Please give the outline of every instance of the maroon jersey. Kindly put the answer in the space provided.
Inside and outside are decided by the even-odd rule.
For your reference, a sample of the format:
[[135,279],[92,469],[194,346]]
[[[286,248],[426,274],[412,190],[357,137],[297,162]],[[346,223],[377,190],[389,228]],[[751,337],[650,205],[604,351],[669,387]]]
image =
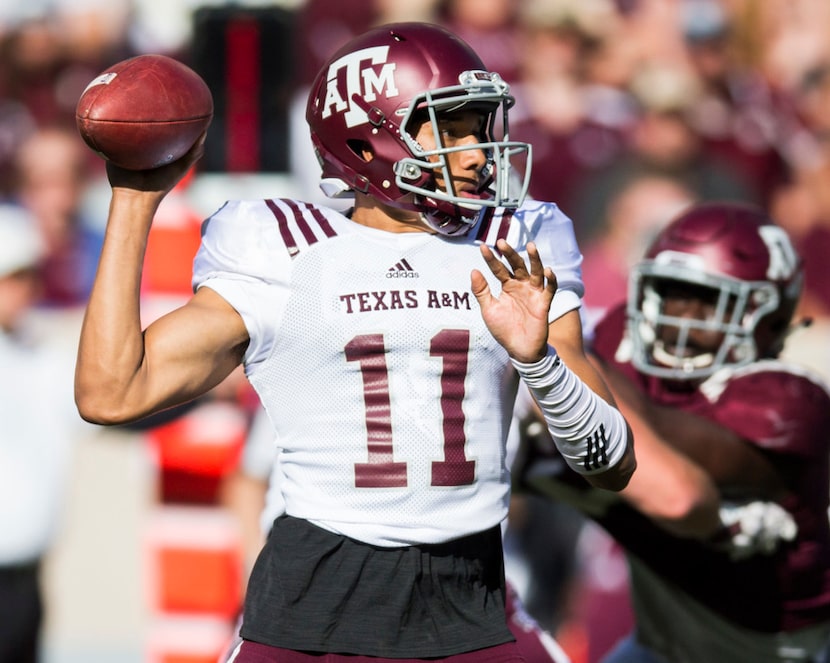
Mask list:
[[772,632],[792,630],[830,619],[830,525],[827,518],[830,499],[830,395],[822,382],[801,368],[767,359],[742,368],[722,370],[697,386],[679,390],[662,379],[641,374],[632,366],[625,336],[625,306],[611,310],[595,329],[593,351],[622,371],[657,404],[674,407],[714,421],[763,449],[765,454],[780,466],[786,466],[791,497],[781,505],[791,513],[799,526],[797,539],[770,556],[761,555],[738,563],[698,542],[672,537],[624,503],[613,507],[598,521],[630,552],[639,557],[665,579],[683,588],[688,594],[725,619],[756,630]]

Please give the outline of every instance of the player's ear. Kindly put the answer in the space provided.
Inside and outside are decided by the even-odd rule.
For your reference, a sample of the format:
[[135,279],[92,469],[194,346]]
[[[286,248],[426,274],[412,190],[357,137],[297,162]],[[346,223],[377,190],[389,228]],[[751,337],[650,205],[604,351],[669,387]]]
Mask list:
[[352,153],[367,163],[372,161],[374,158],[374,153],[371,145],[368,141],[353,139],[346,141]]
[[363,149],[361,152],[363,159],[367,162],[371,162],[374,158],[374,153],[369,149]]

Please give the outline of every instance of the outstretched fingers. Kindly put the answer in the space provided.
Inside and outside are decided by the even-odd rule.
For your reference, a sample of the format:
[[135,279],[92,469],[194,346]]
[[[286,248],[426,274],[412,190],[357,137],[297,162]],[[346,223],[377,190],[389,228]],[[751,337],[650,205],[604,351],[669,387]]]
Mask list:
[[[504,239],[498,239],[496,245],[499,250],[507,261],[513,273],[513,277],[519,280],[526,280],[532,275],[528,270],[524,260],[513,247],[508,244]],[[531,242],[527,247],[529,253],[532,248],[535,252],[535,247]]]
[[536,244],[530,241],[527,245],[527,251],[529,263],[529,268],[522,256],[503,239],[498,239],[496,246],[508,263],[510,270],[498,259],[488,247],[482,245],[482,253],[492,273],[504,285],[508,280],[526,281],[534,288],[548,290],[552,296],[556,289],[557,284],[555,276],[551,268],[544,266]]
[[[531,242],[527,246],[528,256],[530,264],[530,268],[529,273],[531,285],[540,288],[544,288],[549,285],[550,278],[554,276],[551,269],[544,266],[535,243]],[[522,259],[522,265],[524,269],[524,262]]]
[[494,253],[490,247],[485,244],[480,244],[480,251],[488,267],[493,275],[502,283],[503,283],[510,279],[512,276],[510,272],[502,262]]
[[496,248],[503,258],[499,258],[494,250],[482,244],[481,253],[492,274],[500,283],[500,291],[497,297],[491,290],[481,271],[472,270],[472,290],[480,305],[484,321],[492,335],[507,351],[510,356],[519,361],[536,361],[546,353],[548,334],[548,320],[550,307],[556,287],[556,280],[551,269],[545,268],[535,245],[529,243],[527,247],[527,258],[523,257],[503,240],[498,240]]

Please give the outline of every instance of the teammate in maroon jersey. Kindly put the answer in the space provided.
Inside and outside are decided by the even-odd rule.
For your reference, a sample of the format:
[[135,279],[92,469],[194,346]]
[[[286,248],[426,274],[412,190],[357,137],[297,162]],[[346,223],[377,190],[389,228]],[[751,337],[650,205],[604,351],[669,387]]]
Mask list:
[[[590,514],[625,548],[630,568],[630,589],[636,624],[635,631],[604,659],[609,663],[720,663],[826,661],[830,652],[830,529],[828,525],[830,426],[830,395],[819,379],[804,369],[784,363],[777,358],[789,333],[802,285],[802,264],[785,232],[760,210],[726,202],[695,205],[675,219],[656,239],[632,273],[628,302],[608,312],[595,329],[592,347],[638,442],[639,470],[619,500],[595,502]],[[757,539],[746,548],[768,554],[734,555],[722,545],[731,539],[726,530],[709,538],[667,531],[665,514],[659,477],[645,491],[642,484],[653,466],[647,448],[655,438],[671,446],[706,472],[719,489],[725,521],[737,513],[745,530],[736,540]],[[774,504],[792,514],[793,525]]]

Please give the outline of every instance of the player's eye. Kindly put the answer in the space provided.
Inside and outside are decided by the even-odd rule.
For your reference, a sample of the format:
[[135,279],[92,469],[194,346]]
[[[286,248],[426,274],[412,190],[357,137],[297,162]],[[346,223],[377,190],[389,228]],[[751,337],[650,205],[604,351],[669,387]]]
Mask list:
[[451,140],[458,140],[473,136],[479,140],[483,139],[486,132],[486,119],[481,113],[466,111],[455,114],[449,115],[439,119],[438,124],[438,131],[442,137]]

